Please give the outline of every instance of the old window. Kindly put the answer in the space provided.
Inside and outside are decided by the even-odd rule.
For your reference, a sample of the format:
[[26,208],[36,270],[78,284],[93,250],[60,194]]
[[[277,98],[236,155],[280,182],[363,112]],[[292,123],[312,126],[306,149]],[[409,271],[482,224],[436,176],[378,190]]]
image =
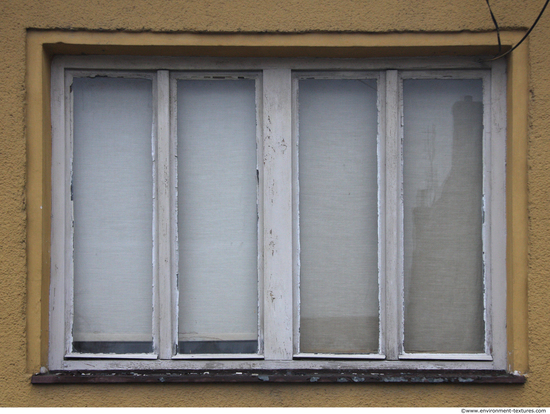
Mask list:
[[309,368],[445,368],[502,369],[506,368],[504,213],[505,79],[504,64],[470,60],[206,59],[139,59],[84,57],[61,57],[54,60],[52,77],[53,172],[50,370],[207,368],[217,359],[220,367],[240,369]]

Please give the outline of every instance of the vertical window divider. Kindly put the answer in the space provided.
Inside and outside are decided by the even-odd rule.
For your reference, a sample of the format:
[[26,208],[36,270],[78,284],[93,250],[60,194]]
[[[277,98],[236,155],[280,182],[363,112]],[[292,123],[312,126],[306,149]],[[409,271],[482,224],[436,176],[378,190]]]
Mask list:
[[171,175],[170,116],[169,71],[159,70],[157,74],[157,84],[156,93],[157,123],[156,127],[157,137],[157,154],[156,172],[157,184],[156,184],[158,229],[155,235],[158,247],[157,270],[154,280],[154,284],[158,284],[154,297],[160,299],[154,305],[154,314],[159,316],[153,320],[159,325],[156,330],[159,334],[159,359],[170,359],[173,353],[172,344],[172,290],[172,228],[171,224],[172,202],[171,203],[173,188]]
[[385,75],[385,132],[386,136],[385,151],[385,251],[385,282],[383,288],[385,292],[385,352],[387,360],[397,360],[399,353],[401,312],[398,310],[402,308],[401,282],[401,261],[400,250],[402,229],[400,223],[401,189],[400,179],[401,161],[400,116],[395,115],[401,113],[399,95],[399,79],[397,70],[388,70]]
[[386,73],[382,71],[378,73],[377,86],[378,135],[377,140],[378,204],[378,285],[379,293],[378,297],[379,305],[379,354],[386,356],[388,345],[385,340],[387,333],[386,319],[387,315],[386,304],[386,282],[387,278],[386,265],[387,248],[386,243],[386,167],[387,163],[386,158],[386,141],[387,115],[385,111],[386,105]]
[[396,94],[397,100],[396,117],[397,135],[396,139],[397,145],[396,161],[397,165],[397,176],[396,187],[397,191],[396,214],[398,238],[395,245],[397,262],[397,271],[396,269],[397,282],[395,292],[398,301],[396,306],[397,316],[397,324],[398,340],[396,347],[398,351],[398,355],[401,356],[405,353],[404,343],[405,339],[404,325],[405,311],[405,249],[404,245],[405,241],[404,228],[404,178],[403,174],[404,168],[404,108],[403,77],[401,71],[397,71],[397,87]]
[[258,316],[257,320],[258,328],[258,353],[263,356],[264,350],[264,309],[263,292],[265,291],[264,284],[264,252],[263,248],[264,242],[264,195],[265,189],[264,184],[263,143],[263,80],[261,72],[254,78],[255,84],[256,122],[256,150],[257,198],[257,300],[257,306]]
[[73,332],[74,308],[74,214],[73,191],[73,144],[74,140],[73,133],[73,94],[72,90],[73,76],[71,72],[66,72],[64,79],[64,86],[69,92],[66,96],[65,100],[64,117],[69,122],[65,122],[65,136],[66,154],[64,162],[65,172],[65,182],[71,197],[62,197],[66,200],[65,207],[65,238],[66,252],[64,259],[66,291],[65,296],[65,327],[64,331],[65,345],[65,355],[72,354]]
[[292,132],[291,113],[292,99],[291,86],[291,69],[266,69],[263,73],[263,121],[264,143],[263,154],[264,182],[264,201],[263,205],[264,219],[264,291],[263,295],[264,307],[264,354],[266,360],[291,360],[293,352],[292,279],[293,270],[292,257],[292,243],[293,239],[292,222]]
[[178,354],[179,333],[178,328],[179,306],[179,255],[178,232],[178,186],[177,131],[177,80],[173,72],[168,72],[169,77],[168,82],[169,91],[168,95],[169,99],[168,103],[169,117],[169,162],[168,169],[171,179],[171,198],[170,203],[171,219],[170,223],[171,229],[170,241],[171,245],[171,272],[170,276],[171,284],[171,300],[172,300],[170,325],[171,333],[171,356]]
[[482,247],[483,251],[482,255],[483,269],[483,292],[485,332],[484,343],[484,350],[487,355],[491,355],[492,341],[492,321],[490,317],[492,305],[491,294],[492,289],[491,276],[492,253],[490,248],[491,242],[491,227],[488,222],[492,216],[491,212],[492,208],[491,171],[491,154],[492,150],[491,139],[492,132],[491,111],[491,95],[492,95],[490,74],[486,73],[482,78],[483,86],[483,113],[482,168]]
[[496,279],[500,275],[506,275],[506,190],[506,137],[507,133],[506,124],[506,104],[507,100],[506,91],[506,63],[503,59],[492,62],[491,78],[490,82],[491,98],[490,106],[491,110],[491,129],[490,146],[491,150],[488,161],[490,165],[490,182],[491,192],[489,197],[491,216],[486,226],[491,229],[487,242],[491,257],[488,281],[491,289],[487,293],[491,303],[490,308],[486,310],[487,319],[491,321],[491,348],[485,351],[491,353],[496,366],[506,366],[506,294],[507,290],[506,277]]
[[293,351],[295,355],[300,354],[300,284],[300,234],[299,230],[300,222],[300,212],[299,197],[300,191],[299,182],[299,103],[298,99],[299,89],[299,76],[295,73],[292,77],[292,160],[292,171],[293,177],[292,181],[293,189],[292,193],[293,199],[293,242],[294,246],[293,251],[293,295],[294,299],[293,304],[294,309],[293,340],[294,344]]
[[51,175],[52,187],[51,246],[51,273],[50,300],[50,321],[55,319],[59,323],[50,323],[49,356],[50,364],[58,367],[62,366],[64,354],[66,350],[65,337],[65,326],[68,320],[68,315],[65,308],[65,296],[68,289],[68,275],[65,258],[67,254],[67,239],[65,218],[67,205],[66,188],[69,184],[66,163],[68,152],[65,148],[65,140],[56,137],[65,137],[65,114],[67,99],[64,92],[65,88],[64,84],[65,80],[64,66],[59,59],[53,59],[52,66],[51,92],[52,98],[52,171]]

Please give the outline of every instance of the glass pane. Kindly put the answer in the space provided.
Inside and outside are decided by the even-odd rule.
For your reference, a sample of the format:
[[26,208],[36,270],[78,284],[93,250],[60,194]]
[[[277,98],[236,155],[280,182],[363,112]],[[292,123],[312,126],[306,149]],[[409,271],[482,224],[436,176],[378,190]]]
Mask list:
[[483,264],[482,257],[482,149],[483,124],[482,80],[404,80],[404,91],[404,228],[405,278],[405,351],[410,352],[463,353],[484,351]]
[[300,351],[307,353],[366,353],[379,352],[378,249],[377,142],[378,121],[376,80],[330,80],[308,79],[299,81],[299,155],[300,261]]
[[151,143],[152,121],[152,80],[97,77],[93,78],[75,78],[72,87],[74,103],[74,150],[72,195],[74,202],[74,351],[90,353],[119,353],[152,352],[152,196],[153,192]]
[[257,201],[255,80],[179,80],[177,91],[178,161],[179,294],[179,353],[258,353]]

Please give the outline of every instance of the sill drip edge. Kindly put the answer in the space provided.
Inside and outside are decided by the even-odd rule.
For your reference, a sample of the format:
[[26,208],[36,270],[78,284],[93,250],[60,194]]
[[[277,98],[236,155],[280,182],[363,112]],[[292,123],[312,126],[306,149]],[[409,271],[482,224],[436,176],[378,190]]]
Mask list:
[[313,369],[285,370],[226,370],[213,369],[209,370],[135,370],[115,371],[53,371],[46,373],[38,373],[31,376],[31,384],[112,383],[238,383],[242,382],[249,383],[282,383],[286,382],[293,383],[449,383],[524,384],[527,376],[494,370],[397,370],[317,370]]

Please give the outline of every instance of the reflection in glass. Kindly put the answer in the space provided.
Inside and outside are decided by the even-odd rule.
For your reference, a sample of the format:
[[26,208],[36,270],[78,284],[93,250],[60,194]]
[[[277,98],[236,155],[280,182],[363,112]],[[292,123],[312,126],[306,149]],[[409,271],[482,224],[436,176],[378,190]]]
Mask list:
[[376,80],[341,79],[337,80],[306,79],[299,81],[299,193],[300,231],[300,351],[306,353],[373,353],[379,350],[378,253],[377,137],[378,121]]
[[404,191],[405,314],[404,327],[405,352],[472,353],[484,351],[484,328],[482,238],[482,163],[483,113],[481,80],[404,80],[404,139],[403,143],[404,159],[403,171]]

